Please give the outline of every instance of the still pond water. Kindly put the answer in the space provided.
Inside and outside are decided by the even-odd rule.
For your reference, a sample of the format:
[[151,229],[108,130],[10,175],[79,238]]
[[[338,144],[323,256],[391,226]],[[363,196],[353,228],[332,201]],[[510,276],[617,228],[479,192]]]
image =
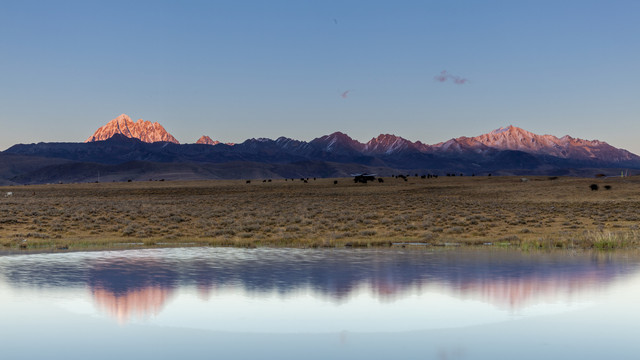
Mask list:
[[496,250],[468,250],[436,251],[425,249],[339,250],[190,248],[0,256],[0,359],[459,359],[640,359],[640,256],[636,253],[525,253]]

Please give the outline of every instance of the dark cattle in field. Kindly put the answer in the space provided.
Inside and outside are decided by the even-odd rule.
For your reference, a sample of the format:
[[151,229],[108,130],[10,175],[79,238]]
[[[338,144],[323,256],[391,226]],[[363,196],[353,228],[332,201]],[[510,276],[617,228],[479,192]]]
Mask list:
[[308,181],[307,180],[303,180],[304,183],[308,183]]
[[421,179],[425,179],[428,177],[425,175],[421,175],[421,177],[420,175]]
[[336,180],[335,179],[333,183],[334,185],[338,184],[338,181]]
[[264,183],[267,182],[265,178],[262,182]]
[[354,176],[354,183],[365,183],[365,184],[369,181],[375,181],[376,178],[372,175],[362,174],[360,175]]
[[596,184],[592,184],[588,187],[590,187],[591,191],[597,191],[599,188],[600,187]]
[[605,190],[611,190],[612,186],[610,185],[606,185],[604,186]]
[[246,180],[246,184],[250,184],[251,181],[250,180]]
[[379,178],[377,179],[379,183],[383,183],[385,181],[381,178]]

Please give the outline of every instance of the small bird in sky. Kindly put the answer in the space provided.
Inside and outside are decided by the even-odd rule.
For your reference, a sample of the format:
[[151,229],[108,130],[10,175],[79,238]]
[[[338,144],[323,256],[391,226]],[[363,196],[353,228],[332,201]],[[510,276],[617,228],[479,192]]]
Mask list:
[[348,96],[348,93],[351,91],[349,90],[346,91],[341,94],[342,99],[343,97],[345,100]]
[[338,24],[338,20],[335,18],[333,18],[333,22],[337,25]]

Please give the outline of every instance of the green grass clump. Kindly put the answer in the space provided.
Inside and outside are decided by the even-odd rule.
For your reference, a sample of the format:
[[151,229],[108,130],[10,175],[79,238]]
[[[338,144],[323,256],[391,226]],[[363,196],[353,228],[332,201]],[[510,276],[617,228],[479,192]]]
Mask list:
[[624,249],[638,246],[640,242],[640,233],[637,231],[632,230],[632,231],[619,232],[603,231],[596,231],[586,232],[584,243],[590,243],[592,248],[601,250]]

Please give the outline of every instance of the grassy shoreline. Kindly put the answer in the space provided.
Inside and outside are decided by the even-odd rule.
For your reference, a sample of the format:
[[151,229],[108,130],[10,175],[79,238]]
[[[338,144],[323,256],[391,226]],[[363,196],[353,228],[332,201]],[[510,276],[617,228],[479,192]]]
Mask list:
[[[411,176],[408,180],[385,178],[383,183],[354,184],[349,178],[300,181],[277,179],[270,181],[254,180],[248,185],[244,180],[228,181],[152,182],[47,185],[0,187],[0,251],[55,251],[189,246],[280,247],[314,248],[410,246],[416,244],[431,246],[474,246],[531,249],[640,249],[640,177],[598,179],[529,177],[523,182],[521,177],[441,177],[437,179],[423,179]],[[590,184],[599,184],[600,190],[590,191]]]
[[557,249],[574,250],[578,249],[583,250],[593,249],[600,250],[640,249],[640,235],[634,231],[613,233],[607,232],[591,233],[578,238],[549,237],[523,240],[517,239],[502,239],[497,242],[492,242],[487,239],[461,240],[453,238],[434,241],[426,241],[422,239],[414,239],[402,238],[394,239],[382,238],[378,239],[358,238],[346,240],[328,241],[311,240],[286,242],[278,241],[254,241],[242,239],[174,239],[170,241],[160,238],[149,238],[125,242],[118,238],[108,239],[57,239],[49,240],[33,239],[3,240],[0,244],[0,255],[4,252],[20,252],[43,251],[48,252],[90,250],[111,250],[186,247],[227,247],[248,248],[267,247],[290,248],[380,248],[425,246],[430,247],[462,247],[505,248],[525,250],[548,250]]

